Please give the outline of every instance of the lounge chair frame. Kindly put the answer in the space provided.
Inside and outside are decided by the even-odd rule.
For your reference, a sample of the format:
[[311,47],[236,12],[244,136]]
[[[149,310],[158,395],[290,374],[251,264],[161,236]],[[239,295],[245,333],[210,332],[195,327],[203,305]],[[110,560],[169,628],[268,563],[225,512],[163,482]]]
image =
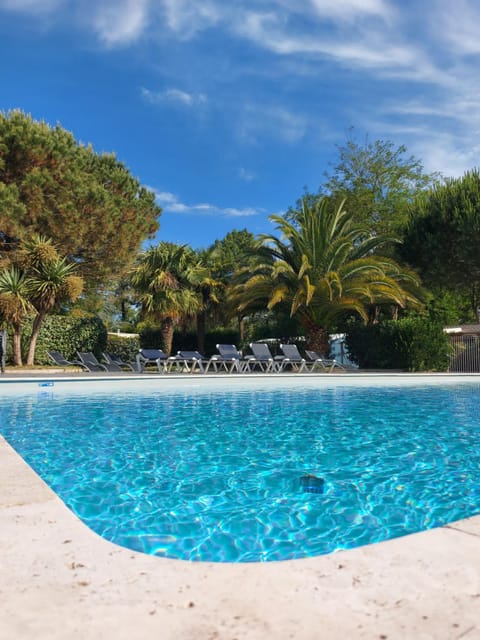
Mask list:
[[157,366],[159,372],[163,374],[168,372],[167,365],[167,356],[162,350],[158,349],[141,349],[136,357],[137,367],[138,372],[145,372],[146,365],[150,363],[155,363]]
[[175,356],[172,356],[167,359],[166,367],[168,372],[170,373],[175,366],[176,371],[183,372],[193,373],[198,370],[201,374],[205,372],[205,367],[208,363],[210,361],[197,351],[179,350]]
[[321,357],[316,351],[306,350],[305,352],[308,358],[312,361],[311,366],[311,370],[312,372],[317,368],[322,370],[331,373],[336,367],[344,371],[346,370],[345,367],[334,359],[326,359]]
[[267,344],[263,343],[250,343],[249,347],[252,351],[253,355],[249,356],[246,356],[251,371],[257,367],[264,373],[277,372],[279,371],[279,365],[273,357]]
[[302,357],[295,344],[280,344],[280,348],[284,355],[282,356],[278,356],[274,359],[277,361],[279,368],[279,372],[282,372],[286,367],[290,367],[291,370],[301,373],[306,369],[308,372],[307,361]]
[[123,360],[118,356],[114,354],[107,352],[102,353],[104,363],[108,365],[110,364],[117,365],[123,370],[124,369],[133,371],[137,371],[136,364],[132,362],[128,362]]
[[205,373],[208,373],[212,366],[216,374],[220,368],[229,373],[233,373],[235,371],[239,373],[249,372],[251,371],[248,359],[244,360],[242,354],[235,345],[217,344],[216,347],[219,353],[214,355],[209,359],[205,368]]
[[65,368],[69,366],[75,366],[80,367],[88,372],[88,367],[83,363],[81,361],[75,360],[70,361],[65,358],[59,351],[53,350],[48,350],[47,354],[54,364]]
[[106,371],[113,372],[123,372],[122,368],[118,365],[113,363],[109,364],[103,364],[99,362],[95,355],[91,352],[81,352],[77,351],[77,354],[80,360],[89,371],[92,372]]

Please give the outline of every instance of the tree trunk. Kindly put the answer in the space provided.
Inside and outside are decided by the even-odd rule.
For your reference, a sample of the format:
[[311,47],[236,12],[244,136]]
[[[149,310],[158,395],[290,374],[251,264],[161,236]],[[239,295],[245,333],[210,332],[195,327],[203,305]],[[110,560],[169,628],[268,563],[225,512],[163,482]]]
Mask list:
[[206,315],[205,311],[201,311],[201,312],[197,314],[196,318],[197,322],[197,348],[200,353],[203,354],[205,353],[205,348],[206,326]]
[[172,346],[174,330],[174,320],[170,317],[166,317],[162,320],[161,331],[163,343],[163,349],[167,356],[171,355]]
[[243,316],[238,316],[238,326],[239,338],[240,344],[243,344],[244,336],[244,320]]
[[14,325],[13,344],[13,362],[14,366],[22,366],[23,364],[22,360],[21,347],[21,328]]
[[327,330],[311,322],[303,322],[305,328],[307,333],[307,348],[318,353],[321,357],[328,358],[330,353],[329,334]]
[[29,365],[34,365],[34,360],[36,347],[36,343],[37,339],[41,326],[46,314],[40,311],[36,316],[33,323],[28,352],[26,364]]

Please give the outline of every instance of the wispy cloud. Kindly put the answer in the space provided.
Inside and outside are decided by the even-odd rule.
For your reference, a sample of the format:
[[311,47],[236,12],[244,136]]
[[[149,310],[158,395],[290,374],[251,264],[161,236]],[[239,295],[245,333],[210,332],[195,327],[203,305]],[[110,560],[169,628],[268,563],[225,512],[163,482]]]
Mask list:
[[154,190],[157,203],[161,206],[164,211],[180,214],[196,214],[204,216],[241,217],[251,217],[265,212],[259,209],[251,208],[220,207],[216,205],[206,203],[196,204],[186,204],[180,201],[177,195],[169,192],[159,192]]
[[243,140],[250,143],[255,143],[264,136],[289,143],[293,143],[297,142],[303,138],[307,132],[308,124],[307,118],[302,114],[293,112],[286,108],[280,106],[276,106],[255,104],[247,104],[244,107],[239,119],[237,134]]
[[198,32],[217,23],[220,19],[222,14],[221,5],[214,1],[204,0],[196,0],[193,2],[190,0],[162,0],[167,26],[182,39],[188,39]]
[[103,0],[97,4],[92,20],[94,29],[100,39],[108,46],[126,45],[137,40],[147,27],[148,23],[148,18],[149,0]]
[[385,20],[390,20],[394,12],[390,4],[382,0],[311,0],[312,5],[320,16],[345,22],[352,22],[361,17],[366,16],[370,17],[375,16]]
[[468,0],[455,0],[455,10],[452,10],[452,3],[448,0],[437,0],[430,24],[430,27],[437,41],[444,42],[449,49],[456,54],[478,54],[480,51],[480,7],[477,2],[472,2]]
[[164,104],[166,103],[177,104],[188,107],[192,107],[198,105],[207,103],[207,97],[204,93],[194,94],[175,88],[171,88],[161,91],[153,91],[146,88],[141,88],[141,94],[144,100],[152,104]]

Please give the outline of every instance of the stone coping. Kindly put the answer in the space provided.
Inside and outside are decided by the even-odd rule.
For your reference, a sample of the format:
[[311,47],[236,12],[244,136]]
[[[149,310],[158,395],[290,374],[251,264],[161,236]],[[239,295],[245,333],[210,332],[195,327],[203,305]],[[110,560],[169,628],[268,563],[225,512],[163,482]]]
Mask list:
[[78,519],[12,448],[0,437],[0,638],[19,640],[252,640],[270,638],[277,640],[424,639],[447,640],[480,638],[480,515],[447,526],[364,547],[306,559],[281,562],[242,564],[201,563],[157,558],[119,547],[99,537]]

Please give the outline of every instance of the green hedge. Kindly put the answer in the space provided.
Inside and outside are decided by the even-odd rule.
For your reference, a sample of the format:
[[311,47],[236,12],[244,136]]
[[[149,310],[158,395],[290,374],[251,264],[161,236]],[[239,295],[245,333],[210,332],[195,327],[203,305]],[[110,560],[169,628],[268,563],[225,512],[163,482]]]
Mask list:
[[140,348],[140,342],[138,334],[133,334],[127,337],[109,333],[107,339],[107,351],[116,355],[126,361],[135,361],[136,356]]
[[412,316],[396,321],[383,321],[375,325],[366,325],[354,324],[347,329],[346,344],[350,357],[360,368],[375,369],[398,369],[412,371],[444,371],[448,368],[450,348],[450,341],[442,326],[422,317]]
[[[50,315],[46,317],[40,331],[37,341],[35,357],[35,363],[41,365],[52,364],[47,354],[47,350],[56,350],[60,352],[68,359],[78,359],[76,351],[92,351],[98,356],[105,350],[107,343],[107,332],[104,324],[101,319],[95,316],[79,317]],[[22,336],[22,353],[26,355],[31,329],[31,322],[27,321],[23,327]],[[12,362],[12,335],[8,335],[6,359],[8,364]]]

